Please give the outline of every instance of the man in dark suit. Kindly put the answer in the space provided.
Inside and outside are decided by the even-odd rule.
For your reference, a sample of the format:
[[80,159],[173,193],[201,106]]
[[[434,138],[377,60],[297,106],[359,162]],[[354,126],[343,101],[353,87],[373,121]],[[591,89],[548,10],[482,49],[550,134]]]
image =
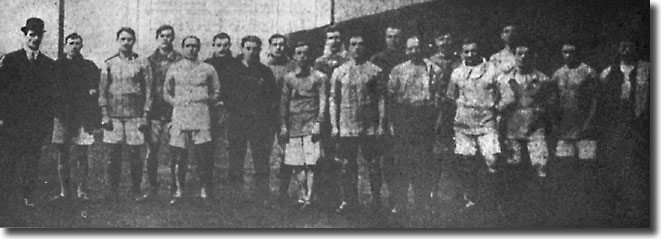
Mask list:
[[[44,21],[38,18],[29,18],[21,29],[25,37],[25,46],[21,49],[7,54],[0,64],[0,109],[0,131],[2,135],[3,146],[7,151],[7,157],[0,168],[2,180],[0,198],[0,208],[9,208],[8,199],[13,193],[14,186],[20,181],[14,178],[17,174],[23,177],[21,191],[24,207],[34,207],[34,190],[37,184],[39,158],[42,144],[52,131],[52,122],[53,118],[52,103],[54,99],[54,84],[55,80],[54,61],[39,51],[44,32]],[[20,169],[16,170],[16,166],[21,160]]]

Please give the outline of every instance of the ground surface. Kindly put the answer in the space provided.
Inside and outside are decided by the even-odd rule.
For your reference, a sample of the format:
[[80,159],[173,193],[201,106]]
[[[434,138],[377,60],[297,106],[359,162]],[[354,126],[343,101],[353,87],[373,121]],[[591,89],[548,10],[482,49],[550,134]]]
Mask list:
[[[41,178],[38,193],[37,206],[34,210],[20,207],[19,198],[12,198],[13,209],[0,217],[0,227],[120,228],[421,228],[496,228],[619,227],[649,227],[650,217],[649,190],[649,176],[640,175],[629,181],[630,194],[643,195],[633,206],[630,200],[623,204],[614,195],[602,178],[608,178],[607,172],[590,167],[569,169],[554,162],[546,179],[530,178],[514,189],[515,193],[501,202],[500,206],[488,208],[477,207],[473,210],[457,211],[447,202],[447,194],[454,182],[446,176],[442,178],[438,193],[439,207],[435,213],[413,209],[407,213],[394,215],[384,210],[375,210],[365,207],[352,214],[340,215],[331,211],[313,208],[301,210],[291,206],[279,204],[274,200],[275,196],[263,197],[254,194],[252,190],[251,161],[248,156],[246,167],[249,172],[246,176],[246,185],[240,190],[232,190],[222,183],[227,173],[227,155],[223,143],[217,148],[215,178],[218,194],[216,200],[206,205],[190,196],[190,200],[178,206],[168,205],[167,186],[170,179],[166,157],[161,157],[159,179],[162,183],[158,200],[150,203],[140,204],[133,202],[128,195],[129,184],[128,167],[124,165],[122,180],[122,199],[117,202],[108,202],[103,199],[106,188],[104,168],[106,160],[103,145],[95,144],[92,148],[91,192],[92,200],[87,203],[78,202],[68,203],[47,203],[47,199],[57,192],[56,154],[51,146],[46,147],[41,162]],[[371,199],[366,171],[361,166],[359,184],[360,200],[366,204]],[[277,187],[276,175],[272,173],[271,188],[275,195]],[[275,173],[280,164],[272,158],[272,168]],[[503,183],[495,179],[491,185]],[[614,208],[624,208],[618,214]],[[383,188],[387,197],[387,186]]]

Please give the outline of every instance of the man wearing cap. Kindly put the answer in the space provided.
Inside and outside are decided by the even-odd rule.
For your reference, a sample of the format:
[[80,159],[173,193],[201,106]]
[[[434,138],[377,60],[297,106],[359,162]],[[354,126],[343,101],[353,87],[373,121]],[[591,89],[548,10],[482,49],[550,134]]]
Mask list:
[[[80,51],[83,46],[83,38],[75,32],[65,37],[65,55],[55,61],[58,78],[57,103],[52,141],[59,153],[58,173],[60,184],[60,192],[54,199],[62,198],[69,199],[73,196],[71,190],[70,173],[73,168],[76,182],[75,189],[76,197],[85,200],[89,199],[88,192],[88,177],[89,169],[88,150],[94,141],[93,132],[98,128],[100,121],[100,109],[98,105],[99,68],[91,61],[83,58]],[[70,148],[73,144],[73,158],[70,152]]]
[[[0,207],[9,209],[8,200],[14,192],[14,188],[20,182],[15,178],[18,174],[22,176],[21,194],[23,205],[29,207],[34,207],[34,192],[37,185],[39,158],[42,145],[47,136],[52,132],[53,110],[56,88],[56,75],[54,61],[39,50],[45,30],[43,20],[36,18],[29,18],[21,29],[24,35],[25,44],[23,48],[5,55],[0,64],[0,106],[0,131],[4,146],[7,150],[8,157],[2,166],[2,190],[0,194]],[[17,164],[21,166],[20,170],[16,168]]]
[[119,52],[105,61],[101,71],[101,78],[99,86],[99,104],[102,110],[102,126],[104,130],[103,142],[109,146],[109,162],[107,170],[109,176],[110,190],[107,199],[112,201],[118,199],[120,178],[121,174],[122,150],[123,146],[128,148],[128,162],[130,162],[132,187],[130,192],[134,198],[142,197],[141,187],[143,164],[143,160],[139,154],[141,146],[144,145],[144,133],[147,129],[147,120],[151,108],[152,72],[151,66],[146,58],[140,57],[132,50],[136,40],[134,29],[123,27],[116,34],[116,38],[119,45]]
[[[146,194],[137,201],[147,201],[154,198],[158,193],[159,185],[157,172],[159,162],[158,157],[161,144],[168,141],[169,135],[168,133],[169,123],[171,121],[172,107],[164,101],[162,92],[165,79],[165,75],[170,65],[177,62],[182,59],[182,55],[174,50],[172,42],[175,40],[175,32],[173,27],[169,25],[162,25],[156,31],[156,38],[158,46],[154,53],[147,58],[153,72],[152,76],[153,80],[151,88],[152,92],[153,102],[152,110],[150,111],[148,123],[151,129],[145,132],[148,144],[148,150],[146,160],[146,166],[147,180],[150,187]],[[171,165],[172,170],[175,165]]]

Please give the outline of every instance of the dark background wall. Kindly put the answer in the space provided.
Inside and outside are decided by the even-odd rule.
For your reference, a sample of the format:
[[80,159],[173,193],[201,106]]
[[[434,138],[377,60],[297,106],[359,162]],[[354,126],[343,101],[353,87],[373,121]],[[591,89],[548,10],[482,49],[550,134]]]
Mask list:
[[[562,0],[546,1],[513,0],[497,1],[487,1],[469,0],[457,1],[440,0],[414,5],[373,15],[353,19],[336,23],[347,35],[354,31],[361,31],[368,41],[370,53],[376,53],[384,47],[384,32],[386,27],[390,25],[402,26],[405,36],[416,34],[420,35],[426,43],[433,43],[433,35],[436,30],[447,29],[457,33],[457,40],[467,36],[477,37],[485,43],[484,56],[488,56],[502,48],[499,37],[499,31],[504,23],[513,22],[523,27],[533,39],[538,48],[538,68],[549,75],[561,65],[559,50],[562,39],[572,37],[580,39],[579,43],[584,45],[585,62],[600,70],[613,61],[617,42],[623,37],[632,37],[639,43],[641,58],[650,61],[650,7],[646,1],[599,1],[595,0],[579,1]],[[291,42],[307,40],[316,44],[319,56],[324,43],[324,27],[290,33]]]

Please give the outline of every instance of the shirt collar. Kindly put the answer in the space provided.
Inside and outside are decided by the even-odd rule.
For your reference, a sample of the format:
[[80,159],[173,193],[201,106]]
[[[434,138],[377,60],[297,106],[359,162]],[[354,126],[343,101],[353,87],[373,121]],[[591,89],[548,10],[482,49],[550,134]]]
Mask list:
[[190,63],[195,64],[199,64],[200,62],[199,58],[191,59],[190,59],[183,57],[182,60],[183,60]]
[[403,51],[401,51],[398,49],[396,49],[386,48],[385,51],[384,51],[387,56],[395,56],[404,55]]
[[289,60],[287,56],[283,54],[282,56],[278,57],[275,56],[270,53],[267,56],[268,63],[272,65],[282,65],[286,64]]
[[34,56],[34,59],[35,61],[40,53],[40,50],[33,50],[26,46],[25,45],[24,49],[26,52],[26,57],[29,59],[31,59],[31,56]]
[[83,58],[83,56],[79,54],[79,55],[74,56],[73,58],[69,58],[65,55],[63,58],[66,60],[71,61],[75,61],[82,60]]
[[[295,75],[299,77],[303,75],[300,74],[303,72],[303,68],[302,68],[299,66],[297,64],[294,70]],[[313,70],[313,67],[309,67],[308,72],[310,75]]]
[[180,54],[173,49],[171,52],[166,55],[160,53],[159,49],[156,49],[154,53],[154,56],[158,59],[166,59],[170,61],[174,61],[178,60],[182,58]]
[[457,56],[455,52],[451,52],[447,54],[444,53],[439,51],[439,52],[436,53],[435,56],[441,59],[452,59],[456,57]]
[[214,53],[211,58],[218,59],[229,59],[233,58],[232,54],[231,53],[223,55],[224,56],[220,56]]

